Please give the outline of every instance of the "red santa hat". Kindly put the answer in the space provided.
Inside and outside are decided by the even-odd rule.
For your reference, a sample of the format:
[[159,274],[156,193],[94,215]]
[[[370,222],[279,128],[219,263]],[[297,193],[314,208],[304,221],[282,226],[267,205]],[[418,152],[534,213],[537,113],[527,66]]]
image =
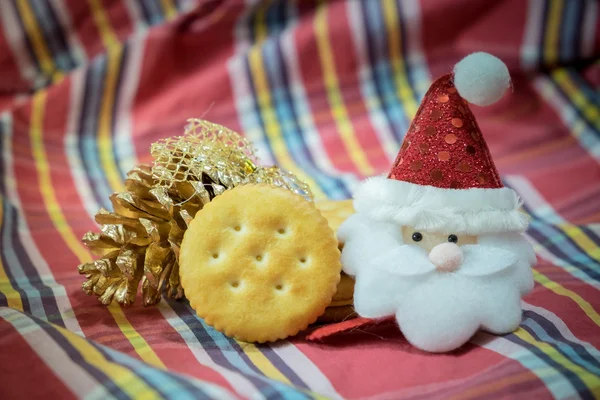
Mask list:
[[501,60],[487,53],[475,53],[466,57],[455,66],[454,73],[443,76],[433,83],[425,96],[407,133],[398,155],[388,176],[370,178],[358,186],[354,195],[354,205],[357,212],[366,213],[378,220],[392,220],[402,225],[408,225],[420,230],[452,233],[475,234],[499,232],[523,232],[528,226],[528,216],[520,211],[521,202],[516,192],[503,186],[489,150],[468,103],[483,106],[491,104],[499,100],[510,85],[510,78],[507,67]]

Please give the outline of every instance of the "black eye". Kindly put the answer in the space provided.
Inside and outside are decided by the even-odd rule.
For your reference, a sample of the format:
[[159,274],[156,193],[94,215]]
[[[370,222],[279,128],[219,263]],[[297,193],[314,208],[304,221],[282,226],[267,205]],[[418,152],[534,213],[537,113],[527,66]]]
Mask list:
[[458,237],[456,235],[452,234],[450,236],[449,234],[447,241],[453,243],[457,243],[458,241]]
[[423,238],[422,234],[419,232],[414,232],[412,236],[412,240],[416,242],[418,242],[422,240]]

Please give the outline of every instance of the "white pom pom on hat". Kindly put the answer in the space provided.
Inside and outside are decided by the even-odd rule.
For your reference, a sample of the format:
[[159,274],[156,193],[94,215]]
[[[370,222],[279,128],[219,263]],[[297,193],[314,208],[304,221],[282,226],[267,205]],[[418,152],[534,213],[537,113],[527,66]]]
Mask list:
[[498,58],[488,53],[482,52],[476,52],[467,56],[455,65],[454,70],[454,84],[460,96],[470,103],[480,106],[488,106],[498,101],[504,94],[506,90],[510,85],[510,75],[507,66]]

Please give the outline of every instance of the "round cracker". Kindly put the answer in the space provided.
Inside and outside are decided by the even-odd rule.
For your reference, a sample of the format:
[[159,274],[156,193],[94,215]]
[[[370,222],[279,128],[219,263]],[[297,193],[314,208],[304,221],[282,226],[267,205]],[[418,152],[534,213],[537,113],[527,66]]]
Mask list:
[[226,191],[198,212],[184,235],[180,251],[180,267],[181,283],[192,306],[200,317],[216,329],[240,340],[254,342],[274,341],[297,333],[315,321],[324,311],[335,293],[341,272],[340,254],[334,234],[327,221],[311,203],[287,190],[266,185],[245,185]]

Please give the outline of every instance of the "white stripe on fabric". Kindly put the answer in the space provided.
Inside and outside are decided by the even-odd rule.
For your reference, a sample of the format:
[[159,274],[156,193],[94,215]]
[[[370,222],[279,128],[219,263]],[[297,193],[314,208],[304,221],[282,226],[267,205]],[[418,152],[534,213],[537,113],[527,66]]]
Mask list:
[[79,146],[79,142],[80,136],[78,131],[79,123],[81,116],[83,97],[85,90],[84,79],[85,81],[85,73],[84,69],[78,69],[71,74],[71,91],[70,95],[71,99],[64,140],[64,144],[65,152],[75,187],[80,197],[81,203],[92,221],[99,208],[99,206],[94,197],[90,183],[87,177],[85,168],[80,157]]
[[85,49],[79,39],[77,32],[73,27],[72,21],[65,0],[51,0],[50,6],[55,11],[58,21],[63,28],[63,32],[65,33],[65,38],[67,42],[67,49],[75,58],[76,63],[78,67],[87,63],[88,58]]
[[588,342],[586,342],[576,337],[571,331],[562,319],[552,312],[543,308],[535,306],[526,302],[522,301],[522,306],[524,310],[530,310],[542,316],[551,322],[552,324],[566,340],[579,344],[587,350],[592,356],[598,360],[600,360],[600,350]]
[[181,337],[185,342],[187,347],[201,365],[207,366],[221,375],[231,386],[239,394],[244,398],[261,399],[265,396],[241,373],[234,371],[215,363],[199,341],[189,327],[164,300],[154,307],[157,307],[167,322]]
[[[566,222],[552,207],[526,178],[521,176],[505,176],[506,182],[518,192],[526,204],[530,205],[538,218],[551,225],[559,225]],[[530,241],[537,255],[554,265],[558,266],[578,279],[595,288],[600,290],[600,282],[589,277],[578,268],[554,254],[545,246],[541,243],[535,240],[531,235],[527,235],[528,240]]]
[[533,70],[537,67],[542,43],[543,28],[544,6],[545,0],[528,0],[527,5],[527,14],[525,24],[524,35],[521,50],[521,65],[524,70]]
[[581,38],[581,55],[583,58],[594,57],[594,49],[596,41],[596,32],[598,28],[598,15],[599,3],[595,0],[589,0],[584,2],[583,13],[582,33]]
[[392,129],[382,109],[382,105],[375,88],[375,82],[372,70],[369,61],[367,51],[366,35],[360,1],[356,0],[352,0],[347,3],[349,19],[349,24],[355,46],[358,68],[357,68],[361,94],[367,108],[370,121],[389,162],[393,162],[396,157],[399,148],[399,144],[392,133]]
[[341,178],[346,187],[351,187],[353,183],[357,181],[353,174],[344,173],[336,169],[329,158],[326,151],[321,137],[312,118],[313,114],[308,101],[304,87],[301,74],[297,51],[297,47],[294,41],[294,29],[297,23],[297,11],[290,6],[285,8],[290,12],[292,21],[281,34],[281,49],[283,58],[288,69],[288,76],[291,96],[293,100],[292,104],[305,140],[317,168],[329,175]]
[[270,345],[271,348],[283,361],[308,387],[310,391],[326,396],[331,399],[341,399],[343,398],[335,389],[331,382],[315,364],[291,342],[285,341],[281,341]]
[[[4,164],[6,192],[7,197],[21,217],[18,221],[17,229],[20,240],[29,259],[39,275],[41,282],[51,290],[59,311],[67,329],[80,335],[82,331],[74,312],[71,303],[63,286],[57,283],[46,261],[41,254],[34,241],[26,221],[17,189],[17,185],[14,168],[14,162],[12,156],[12,122],[8,114],[4,114],[0,119],[0,123],[5,127],[5,131],[2,136],[4,153],[2,157]],[[36,306],[35,303],[32,307],[32,312],[36,313],[38,312],[42,313],[41,318],[46,320],[45,312],[42,305]],[[22,288],[24,281],[31,287],[27,276],[23,281],[18,283]]]
[[533,85],[542,98],[553,108],[559,117],[568,128],[573,136],[577,138],[583,148],[596,160],[600,160],[600,139],[594,129],[590,128],[578,114],[575,108],[557,89],[554,82],[550,78],[543,76],[539,76],[533,80]]
[[518,362],[524,367],[539,378],[556,399],[578,398],[576,389],[571,382],[562,375],[559,371],[537,356],[525,347],[519,345],[501,336],[496,336],[483,332],[478,332],[470,342]]
[[19,25],[19,17],[10,1],[0,1],[0,24],[4,29],[4,36],[11,49],[23,80],[30,82],[33,87],[38,87],[45,83],[45,79],[39,72],[25,42],[26,32],[23,31]]
[[227,62],[227,68],[230,78],[237,114],[240,119],[240,123],[242,130],[245,135],[255,146],[262,165],[275,165],[274,155],[270,152],[267,141],[260,124],[256,109],[257,106],[252,95],[251,87],[248,78],[246,68],[246,59],[247,53],[250,49],[250,42],[248,28],[248,22],[252,9],[248,6],[243,14],[239,17],[234,28],[235,46],[235,53]]
[[138,32],[143,32],[147,30],[148,26],[144,18],[143,13],[141,8],[142,6],[140,0],[124,0],[123,2],[127,9],[131,20],[134,21],[135,31]]
[[415,85],[414,89],[418,97],[417,102],[423,97],[429,88],[431,83],[431,76],[422,46],[423,40],[421,26],[422,20],[419,0],[405,0],[398,2],[399,8],[404,14],[403,22],[406,26],[406,45],[407,69],[410,76]]
[[118,162],[120,171],[130,171],[138,162],[135,148],[135,144],[132,138],[132,125],[131,118],[133,110],[133,105],[140,81],[145,43],[146,34],[134,33],[130,38],[126,48],[127,54],[122,71],[123,76],[120,78],[121,86],[118,88],[119,92],[117,96],[118,100],[114,117],[115,119],[114,148]]
[[33,320],[24,314],[12,309],[2,307],[0,310],[0,317],[12,325],[35,352],[62,382],[67,387],[78,397],[82,398],[91,393],[97,393],[101,395],[100,397],[106,399],[111,398],[109,393],[104,385],[86,372],[84,368],[77,364],[69,354],[47,333]]

